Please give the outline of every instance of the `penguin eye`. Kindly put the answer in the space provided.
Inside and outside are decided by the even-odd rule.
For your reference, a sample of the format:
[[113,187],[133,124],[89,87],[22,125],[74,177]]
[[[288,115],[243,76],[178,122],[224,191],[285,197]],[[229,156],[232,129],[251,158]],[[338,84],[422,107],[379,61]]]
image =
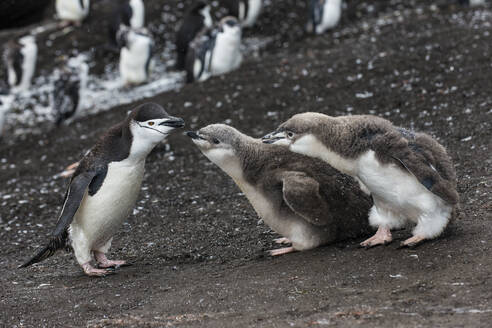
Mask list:
[[153,123],[155,122],[152,121],[148,122],[149,127],[150,126],[153,126],[155,124]]
[[292,139],[294,135],[294,133],[290,131],[287,132],[287,137],[290,139]]
[[213,138],[212,141],[214,144],[219,144],[220,142],[217,138]]

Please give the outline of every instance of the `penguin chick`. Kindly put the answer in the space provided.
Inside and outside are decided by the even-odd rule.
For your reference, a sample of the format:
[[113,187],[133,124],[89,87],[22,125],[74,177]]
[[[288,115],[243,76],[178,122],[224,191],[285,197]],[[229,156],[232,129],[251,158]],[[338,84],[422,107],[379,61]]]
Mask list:
[[122,25],[118,33],[118,41],[121,47],[119,65],[120,74],[124,84],[129,85],[138,85],[148,80],[153,46],[153,39],[149,32],[145,28],[137,29],[132,29]]
[[229,16],[222,19],[216,28],[202,31],[194,40],[190,45],[187,54],[186,62],[187,82],[190,83],[194,81],[203,81],[214,75],[221,75],[236,69],[239,67],[242,61],[242,54],[240,49],[241,43],[241,28],[236,18]]
[[262,0],[220,0],[221,4],[228,10],[228,14],[237,18],[241,22],[241,26],[245,28],[250,27],[254,25],[261,12],[263,4],[262,5]]
[[213,24],[212,18],[210,14],[210,6],[204,1],[197,1],[189,10],[185,15],[182,23],[176,35],[176,44],[177,56],[176,69],[180,70],[184,70],[185,68],[186,55],[190,44],[197,35],[205,28],[211,28]]
[[74,116],[80,104],[81,94],[86,87],[89,68],[87,64],[77,58],[71,58],[59,69],[55,70],[55,79],[52,100],[52,106],[54,113],[56,126],[59,126],[61,123]]
[[145,17],[145,8],[143,0],[119,0],[115,2],[112,16],[112,20],[109,26],[109,40],[110,44],[113,48],[117,48],[117,34],[119,30],[121,25],[122,25],[136,29],[144,27]]
[[90,0],[56,0],[55,7],[58,18],[67,23],[74,23],[77,25],[81,25],[81,22],[86,18],[89,13],[90,5]]
[[265,144],[259,139],[252,138],[227,125],[215,124],[204,127],[196,132],[187,133],[206,157],[230,176],[245,195],[259,216],[275,231],[285,237],[278,241],[292,243],[291,247],[271,251],[272,256],[297,251],[306,250],[347,238],[354,238],[369,232],[366,220],[371,204],[370,198],[362,193],[354,179],[339,172],[320,160],[289,152],[287,147]]
[[342,0],[310,0],[309,5],[309,17],[308,22],[306,28],[309,33],[320,34],[324,33],[327,29],[332,29],[337,26],[341,18],[342,4]]
[[459,198],[456,188],[456,174],[451,160],[443,146],[426,134],[413,132],[394,126],[388,121],[377,116],[363,115],[332,117],[318,113],[302,113],[294,116],[281,125],[277,131],[265,137],[264,141],[287,145],[291,151],[324,160],[335,168],[358,179],[372,195],[374,203],[369,216],[370,224],[378,227],[377,233],[371,238],[361,243],[361,246],[368,247],[392,242],[391,229],[401,227],[408,218],[416,224],[412,237],[403,242],[401,246],[415,246],[424,240],[436,237],[443,231]]
[[7,82],[12,92],[19,92],[26,91],[30,88],[32,79],[35,72],[38,48],[37,46],[35,37],[31,35],[27,35],[16,40],[12,40],[7,43],[3,58],[7,72],[6,71]]
[[[110,272],[107,268],[123,265],[126,261],[113,261],[106,258],[114,233],[131,212],[137,199],[144,173],[145,159],[153,148],[170,134],[173,130],[184,126],[183,120],[169,115],[162,107],[154,103],[146,103],[135,108],[123,122],[111,128],[83,158],[71,179],[68,187],[60,217],[47,245],[37,252],[35,256],[19,267],[26,267],[52,256],[57,250],[66,247],[68,238],[78,263],[88,276],[103,276]],[[93,267],[91,263],[93,256],[100,269]]]

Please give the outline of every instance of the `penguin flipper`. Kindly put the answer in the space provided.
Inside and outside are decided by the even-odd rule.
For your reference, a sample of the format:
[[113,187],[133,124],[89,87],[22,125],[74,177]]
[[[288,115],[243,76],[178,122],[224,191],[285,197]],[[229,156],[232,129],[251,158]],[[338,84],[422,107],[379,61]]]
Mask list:
[[72,179],[65,197],[64,203],[61,214],[48,244],[37,252],[32,258],[20,266],[18,268],[23,268],[39,262],[53,255],[58,250],[65,247],[68,236],[68,228],[72,221],[75,214],[79,208],[86,191],[89,185],[97,174],[97,171],[87,171],[79,174]]
[[418,181],[427,189],[451,205],[457,204],[459,200],[459,196],[457,192],[455,183],[456,179],[456,175],[450,158],[446,153],[445,149],[429,136],[422,133],[416,135],[415,140],[411,140],[406,151],[392,154],[392,157],[411,174],[415,176]]
[[314,225],[320,226],[328,224],[333,221],[333,217],[330,212],[330,207],[329,205],[320,194],[320,184],[314,179],[299,171],[290,171],[282,173],[282,181],[283,185],[282,189],[283,193],[283,198],[287,205],[297,214],[301,216],[307,221]]

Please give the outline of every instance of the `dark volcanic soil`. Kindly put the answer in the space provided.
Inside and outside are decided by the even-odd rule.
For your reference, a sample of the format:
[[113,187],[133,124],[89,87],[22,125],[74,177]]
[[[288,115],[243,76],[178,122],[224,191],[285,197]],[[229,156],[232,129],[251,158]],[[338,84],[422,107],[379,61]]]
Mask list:
[[[54,226],[67,182],[52,177],[66,165],[79,158],[107,128],[122,119],[136,103],[76,121],[72,125],[15,140],[4,140],[0,147],[0,228],[1,326],[12,327],[107,327],[229,327],[233,326],[276,327],[358,326],[371,327],[489,327],[492,319],[491,188],[492,44],[492,12],[490,8],[468,9],[445,4],[433,6],[427,1],[378,1],[371,7],[360,1],[349,1],[341,27],[321,37],[302,36],[303,3],[291,0],[268,6],[257,28],[247,33],[276,37],[274,42],[257,58],[247,58],[239,71],[144,100],[161,103],[171,114],[185,118],[189,130],[214,122],[226,122],[253,136],[261,136],[295,113],[311,110],[337,115],[370,113],[383,116],[402,126],[428,132],[446,145],[456,164],[461,201],[461,218],[456,218],[442,236],[415,249],[397,249],[398,241],[411,235],[409,229],[396,233],[397,241],[389,246],[365,250],[356,248],[359,239],[273,259],[265,255],[276,235],[263,225],[232,180],[204,158],[185,136],[177,133],[150,155],[142,190],[136,209],[115,237],[110,256],[129,260],[133,266],[118,269],[115,275],[99,279],[85,277],[71,254],[61,253],[24,271],[15,268],[45,242]],[[102,29],[96,15],[86,28]],[[172,9],[178,1],[167,1]]]

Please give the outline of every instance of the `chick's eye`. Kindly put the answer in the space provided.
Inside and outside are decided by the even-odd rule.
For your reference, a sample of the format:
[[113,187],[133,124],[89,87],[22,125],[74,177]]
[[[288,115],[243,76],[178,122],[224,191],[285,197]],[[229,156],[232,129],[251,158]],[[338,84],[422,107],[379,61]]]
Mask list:
[[212,140],[214,144],[219,144],[220,142],[217,138],[213,138]]
[[288,133],[287,131],[287,137],[289,138],[293,138],[294,134],[294,133],[289,131]]
[[149,127],[150,126],[153,126],[155,124],[153,123],[155,122],[152,121],[148,122]]

